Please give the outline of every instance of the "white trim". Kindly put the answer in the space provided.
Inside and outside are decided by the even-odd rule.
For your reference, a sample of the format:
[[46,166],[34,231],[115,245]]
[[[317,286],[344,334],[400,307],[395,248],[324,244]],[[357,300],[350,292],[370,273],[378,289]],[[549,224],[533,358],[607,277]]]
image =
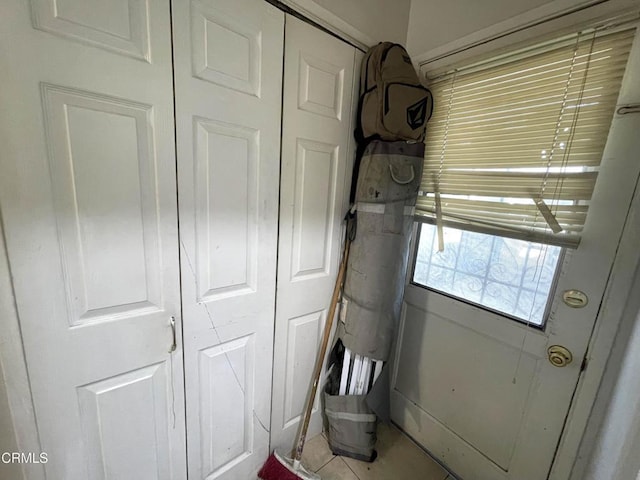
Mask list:
[[[0,217],[0,365],[4,378],[13,428],[13,432],[3,432],[3,435],[14,435],[19,452],[41,452],[35,414],[33,405],[22,340],[16,307],[7,253],[5,245],[1,215]],[[45,473],[43,464],[22,464],[22,478],[32,480],[45,480]]]
[[[605,23],[614,17],[637,11],[640,7],[637,0],[609,0],[599,3],[593,0],[576,4],[574,0],[556,0],[502,22],[496,24],[422,53],[413,55],[414,62],[420,65],[421,74],[441,71],[452,65],[464,61],[479,60],[524,46],[534,40],[539,42],[573,32],[578,29]],[[412,45],[409,45],[409,52],[412,53]]]
[[616,338],[616,334],[623,329],[621,324],[625,307],[630,296],[635,271],[640,265],[640,252],[637,247],[637,242],[640,237],[640,192],[636,191],[631,213],[624,231],[603,302],[588,349],[587,368],[580,378],[550,475],[548,480],[582,480],[597,438],[600,426],[604,418],[609,398],[619,372],[623,352],[613,348],[617,341],[626,341],[626,338]]
[[333,13],[317,4],[312,0],[280,0],[281,3],[291,8],[335,34],[347,40],[355,46],[365,51],[370,47],[377,43],[373,38],[342,19]]

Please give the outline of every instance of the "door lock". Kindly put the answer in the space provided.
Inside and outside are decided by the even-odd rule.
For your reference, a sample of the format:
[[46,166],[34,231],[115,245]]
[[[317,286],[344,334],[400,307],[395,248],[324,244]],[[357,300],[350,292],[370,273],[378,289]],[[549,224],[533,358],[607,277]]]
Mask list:
[[556,367],[564,367],[572,362],[573,358],[572,353],[566,348],[562,346],[558,345],[554,345],[549,347],[547,351],[549,360],[552,365]]
[[582,308],[586,306],[588,302],[588,297],[584,292],[577,290],[566,290],[563,294],[563,300],[566,305],[573,308]]

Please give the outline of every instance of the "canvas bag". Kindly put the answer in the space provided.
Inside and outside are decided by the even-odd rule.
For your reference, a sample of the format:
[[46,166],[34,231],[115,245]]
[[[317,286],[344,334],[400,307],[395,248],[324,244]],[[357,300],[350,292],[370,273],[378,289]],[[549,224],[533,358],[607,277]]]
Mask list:
[[426,124],[433,111],[433,99],[430,91],[421,84],[408,54],[401,45],[383,41],[368,51],[364,58],[361,71],[359,112],[356,138],[360,144],[371,138],[376,138],[387,141],[396,141],[401,140],[422,142],[424,140]]
[[377,360],[387,361],[389,356],[401,307],[416,200],[422,177],[425,144],[421,143],[389,142],[374,140],[367,145],[362,158],[356,189],[357,235],[351,244],[345,280],[338,335],[346,347],[355,353]]
[[332,453],[357,459],[361,461],[372,462],[376,457],[375,447],[377,440],[377,418],[376,414],[369,404],[367,395],[338,395],[345,349],[343,343],[338,339],[331,351],[327,364],[330,371],[322,398],[324,427]]

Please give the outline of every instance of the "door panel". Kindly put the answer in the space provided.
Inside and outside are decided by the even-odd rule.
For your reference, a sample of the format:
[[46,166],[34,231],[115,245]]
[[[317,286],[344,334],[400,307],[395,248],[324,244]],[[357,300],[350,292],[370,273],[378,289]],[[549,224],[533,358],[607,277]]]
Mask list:
[[173,9],[179,197],[187,417],[189,476],[195,479],[213,478],[230,479],[255,477],[269,453],[269,433],[277,240],[284,13],[262,0],[209,0],[204,1],[174,1]]
[[[343,217],[346,212],[353,151],[353,105],[358,91],[353,72],[359,68],[361,56],[353,47],[291,16],[287,15],[284,78],[282,166],[278,257],[278,278],[273,383],[272,431],[272,446],[286,452],[292,447],[306,399],[319,342],[336,276],[341,248]],[[308,435],[320,432],[322,422],[317,399]]]
[[[84,443],[90,452],[101,452],[101,455],[91,459],[88,478],[94,479],[113,478],[128,478],[133,470],[142,478],[168,478],[170,459],[166,456],[169,440],[166,434],[169,428],[167,413],[168,407],[164,393],[167,389],[167,373],[160,363],[100,381],[78,387],[78,401],[80,408]],[[125,410],[121,405],[128,405]]]
[[[420,380],[416,381],[415,369],[398,370],[395,387],[409,400],[429,405],[429,413],[440,421],[445,421],[448,429],[471,444],[480,452],[493,460],[504,469],[508,468],[510,457],[522,423],[521,413],[526,410],[529,397],[528,391],[538,367],[539,359],[525,351],[520,359],[519,347],[489,336],[480,335],[476,331],[432,312],[424,321],[424,311],[407,303],[404,319],[403,339],[399,363],[405,366],[413,358],[420,358],[419,364]],[[475,375],[468,375],[467,370],[472,364]],[[446,365],[446,376],[442,372],[442,363]],[[437,391],[428,387],[435,384],[439,386]],[[496,399],[509,399],[495,404]],[[520,366],[514,372],[519,360]],[[514,373],[518,375],[513,383]]]
[[76,0],[30,0],[33,16],[33,23],[35,28],[90,45],[150,62],[149,16],[146,0],[120,0],[108,3],[97,0],[82,1]]
[[199,365],[200,387],[198,394],[201,407],[201,440],[203,457],[202,461],[207,470],[212,472],[233,461],[240,462],[250,455],[253,444],[253,418],[254,398],[255,352],[254,337],[251,335],[201,350],[198,357]]
[[198,301],[213,301],[220,298],[249,295],[256,292],[256,279],[258,256],[258,220],[255,215],[259,210],[258,200],[259,130],[197,118],[194,122],[195,135],[196,193],[197,255],[195,265],[198,283]]
[[[462,478],[482,480],[486,479],[541,480],[547,478],[581,370],[593,326],[599,311],[632,196],[640,171],[636,153],[640,147],[640,141],[636,133],[640,127],[640,119],[631,115],[614,115],[587,221],[579,248],[566,251],[552,296],[550,312],[544,329],[532,328],[508,318],[409,283],[406,289],[392,384],[392,418],[420,443]],[[640,98],[636,61],[632,60],[623,80],[621,103],[636,103]],[[574,360],[562,369],[552,365],[548,358],[547,348],[554,345],[564,346],[572,352]],[[585,292],[590,300],[584,308],[572,308],[563,302],[562,293],[570,288]],[[637,59],[640,54],[638,34],[630,56]]]
[[84,3],[76,0],[4,2],[0,22],[0,69],[2,76],[0,139],[3,150],[0,161],[0,206],[40,442],[50,461],[43,466],[48,478],[65,479],[139,478],[150,479],[186,478],[181,349],[170,355],[172,315],[180,328],[178,256],[169,7],[168,2],[155,2],[142,9],[143,2]]
[[71,326],[108,319],[114,315],[129,316],[143,311],[152,312],[162,310],[159,225],[156,210],[157,186],[153,180],[157,167],[151,142],[152,129],[149,105],[137,105],[114,98],[43,84],[42,91],[45,114],[45,124],[50,149],[49,168],[51,173],[54,205],[59,231],[68,301],[73,312],[69,322]]

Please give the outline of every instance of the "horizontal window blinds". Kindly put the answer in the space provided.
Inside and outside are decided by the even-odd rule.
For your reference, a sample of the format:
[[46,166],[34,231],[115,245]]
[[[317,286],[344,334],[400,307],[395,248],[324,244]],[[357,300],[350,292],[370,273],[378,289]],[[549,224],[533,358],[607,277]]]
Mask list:
[[635,29],[606,34],[581,34],[567,41],[534,49],[478,67],[458,70],[435,79],[429,85],[434,95],[435,109],[427,128],[425,165],[417,210],[419,220],[488,233],[571,247],[577,246],[583,229]]

